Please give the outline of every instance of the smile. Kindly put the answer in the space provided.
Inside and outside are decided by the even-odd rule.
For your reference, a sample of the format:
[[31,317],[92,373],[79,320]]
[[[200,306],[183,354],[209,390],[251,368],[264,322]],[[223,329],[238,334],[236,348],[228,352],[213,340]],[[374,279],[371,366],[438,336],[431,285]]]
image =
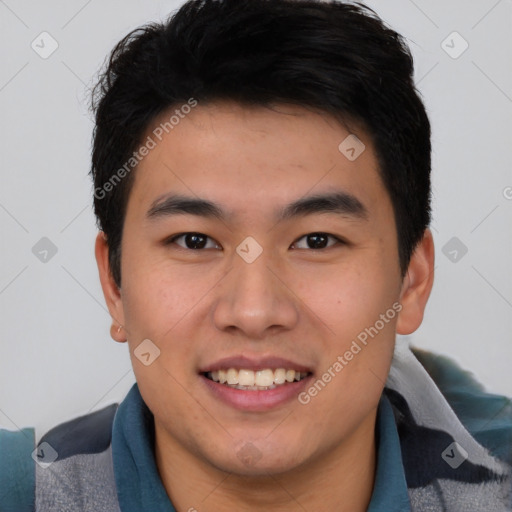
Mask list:
[[292,369],[281,368],[271,369],[271,368],[254,371],[249,369],[241,369],[229,368],[204,373],[205,377],[213,381],[235,389],[247,391],[259,391],[270,390],[280,386],[299,381],[308,376],[311,372],[303,372]]

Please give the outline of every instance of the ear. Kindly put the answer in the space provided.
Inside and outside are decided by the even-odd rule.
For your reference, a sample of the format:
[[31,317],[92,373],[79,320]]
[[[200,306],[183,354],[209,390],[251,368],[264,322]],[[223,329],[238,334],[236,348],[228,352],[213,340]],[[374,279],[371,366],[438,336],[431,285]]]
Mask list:
[[95,248],[95,253],[99,274],[101,285],[107,306],[113,321],[110,331],[112,337],[115,341],[122,342],[126,341],[126,333],[124,329],[125,319],[120,289],[117,286],[112,276],[109,263],[109,249],[106,236],[101,230],[96,237]]
[[434,247],[432,235],[430,230],[426,229],[423,237],[413,252],[408,268],[407,272],[404,278],[400,295],[400,302],[402,306],[396,325],[396,333],[404,335],[409,334],[415,331],[422,323],[425,308],[433,285],[434,273]]

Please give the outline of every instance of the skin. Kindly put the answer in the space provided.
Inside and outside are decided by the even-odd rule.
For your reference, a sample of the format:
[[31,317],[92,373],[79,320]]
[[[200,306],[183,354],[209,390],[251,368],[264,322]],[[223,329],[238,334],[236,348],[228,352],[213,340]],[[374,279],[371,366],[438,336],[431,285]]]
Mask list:
[[[102,232],[96,239],[96,255],[104,296],[114,321],[110,332],[116,341],[127,342],[141,395],[155,417],[156,461],[166,491],[178,511],[252,511],[331,510],[356,512],[366,510],[373,489],[376,455],[374,433],[377,407],[391,363],[396,333],[409,334],[420,325],[433,280],[434,255],[432,238],[428,229],[413,255],[406,276],[401,279],[396,230],[391,202],[381,180],[371,140],[361,129],[356,132],[367,148],[355,161],[349,161],[337,148],[350,132],[330,117],[291,105],[252,108],[225,102],[196,106],[139,164],[128,203],[122,241],[121,290],[115,286],[108,267],[108,246]],[[403,309],[305,406],[295,399],[266,412],[243,412],[214,398],[198,376],[199,368],[218,359],[242,353],[249,356],[276,355],[310,365],[318,378],[346,351],[359,333],[374,323],[399,300]],[[304,196],[341,189],[355,196],[367,209],[366,219],[335,213],[315,213],[276,223],[276,209]],[[148,220],[146,214],[154,200],[169,192],[215,201],[228,212],[225,221],[184,214]],[[188,249],[183,238],[165,246],[164,240],[184,232],[197,232],[210,236],[207,249]],[[132,353],[148,337],[162,352],[150,366],[144,366]],[[250,235],[264,250],[250,265],[237,254],[236,247]],[[326,249],[309,248],[305,234],[325,232],[346,242],[331,239]],[[236,455],[250,443],[260,458],[250,465]]]

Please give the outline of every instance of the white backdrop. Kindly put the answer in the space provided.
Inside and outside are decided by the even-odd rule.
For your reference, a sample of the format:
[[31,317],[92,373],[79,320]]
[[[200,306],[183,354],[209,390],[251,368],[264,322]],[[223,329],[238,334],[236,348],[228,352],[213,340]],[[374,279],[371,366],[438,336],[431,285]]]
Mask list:
[[[104,304],[93,253],[96,228],[91,206],[92,187],[88,176],[92,122],[88,109],[89,90],[108,51],[130,30],[150,20],[161,20],[183,2],[167,0],[125,0],[121,2],[92,0],[44,1],[0,0],[1,64],[0,68],[1,152],[0,224],[1,228],[0,303],[1,312],[0,351],[0,427],[11,429],[35,425],[37,438],[58,423],[122,399],[134,381],[126,344],[115,343],[109,336],[110,318]],[[417,82],[429,112],[433,129],[434,234],[436,243],[436,282],[423,326],[411,337],[414,344],[455,358],[461,365],[475,373],[488,390],[512,396],[512,150],[512,2],[508,0],[391,0],[367,2],[393,27],[408,39],[415,57]]]

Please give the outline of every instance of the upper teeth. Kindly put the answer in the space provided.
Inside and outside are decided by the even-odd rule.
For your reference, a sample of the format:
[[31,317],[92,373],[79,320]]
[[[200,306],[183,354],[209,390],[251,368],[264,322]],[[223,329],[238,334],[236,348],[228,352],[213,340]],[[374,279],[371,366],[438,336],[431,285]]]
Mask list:
[[238,369],[230,368],[227,370],[221,370],[209,372],[208,376],[214,381],[238,387],[243,386],[252,387],[254,386],[266,388],[272,388],[278,385],[288,382],[298,381],[302,378],[308,375],[308,372],[301,372],[290,369],[279,368],[274,370],[272,369],[265,369],[256,371],[245,369]]

